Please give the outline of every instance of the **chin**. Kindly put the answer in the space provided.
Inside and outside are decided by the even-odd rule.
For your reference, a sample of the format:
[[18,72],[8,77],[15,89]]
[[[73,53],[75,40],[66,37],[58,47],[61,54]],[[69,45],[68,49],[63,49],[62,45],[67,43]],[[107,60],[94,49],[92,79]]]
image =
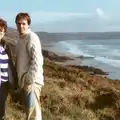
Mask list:
[[24,35],[26,33],[24,32],[20,32],[20,35]]

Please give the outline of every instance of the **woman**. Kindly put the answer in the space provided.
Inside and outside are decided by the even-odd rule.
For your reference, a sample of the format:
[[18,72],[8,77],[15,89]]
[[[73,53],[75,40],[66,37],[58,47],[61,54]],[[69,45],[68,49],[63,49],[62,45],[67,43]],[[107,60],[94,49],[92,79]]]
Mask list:
[[[0,44],[0,120],[4,120],[5,110],[5,102],[7,98],[8,91],[7,90],[8,76],[8,65],[9,59],[4,47],[2,46],[4,45]],[[0,42],[1,44],[1,40],[4,36],[6,32],[7,26],[7,22],[5,20],[1,19],[0,20]]]

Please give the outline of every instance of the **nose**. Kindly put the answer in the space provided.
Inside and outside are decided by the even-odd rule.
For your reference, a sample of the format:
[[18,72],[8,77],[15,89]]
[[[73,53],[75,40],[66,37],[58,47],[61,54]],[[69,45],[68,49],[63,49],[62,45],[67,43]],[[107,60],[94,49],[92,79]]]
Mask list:
[[23,24],[19,24],[20,27],[23,27]]

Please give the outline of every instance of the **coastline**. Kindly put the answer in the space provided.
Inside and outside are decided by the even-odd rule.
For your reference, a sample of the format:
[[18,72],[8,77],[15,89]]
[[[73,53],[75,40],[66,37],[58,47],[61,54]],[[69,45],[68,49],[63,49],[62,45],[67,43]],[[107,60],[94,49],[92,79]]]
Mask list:
[[55,52],[48,50],[44,49],[43,52],[44,57],[46,57],[53,62],[59,65],[67,67],[71,67],[80,69],[84,71],[85,73],[85,71],[88,72],[93,75],[99,75],[105,77],[107,77],[108,73],[99,68],[91,66],[85,65],[82,64],[84,60],[86,60],[90,58],[85,58],[83,59],[79,57],[74,56],[76,55],[68,54],[64,54],[56,52]]
[[67,53],[59,52],[55,51],[52,47],[55,45],[53,43],[51,47],[51,45],[44,45],[43,49],[54,53],[60,56],[66,56],[71,58],[73,60],[68,60],[70,59],[63,61],[53,61],[57,63],[57,64],[66,65],[71,65],[84,66],[93,67],[97,69],[100,69],[106,73],[108,74],[105,76],[112,80],[120,80],[120,78],[119,69],[112,66],[108,65],[104,63],[100,63],[100,62],[91,57],[78,56],[70,53],[68,51]]

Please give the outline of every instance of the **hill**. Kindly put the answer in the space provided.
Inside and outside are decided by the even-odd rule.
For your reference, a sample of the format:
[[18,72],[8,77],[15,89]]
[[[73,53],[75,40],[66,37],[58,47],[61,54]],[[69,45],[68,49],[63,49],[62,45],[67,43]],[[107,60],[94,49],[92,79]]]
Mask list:
[[[48,59],[50,58],[44,58],[45,61],[44,65],[44,69],[45,85],[42,90],[41,99],[42,110],[43,116],[43,120],[96,120],[119,120],[120,118],[119,107],[120,109],[120,81],[116,80],[111,80],[104,76],[99,75],[94,73],[95,74],[91,74],[91,70],[86,70],[82,68],[78,68],[74,66],[64,66],[56,64],[53,62]],[[20,100],[20,94],[17,95],[13,97],[15,101],[16,99],[17,103],[15,103],[11,100],[9,95],[9,97],[7,103],[7,114],[8,120],[12,119],[15,120],[24,120],[25,115],[23,114],[23,110],[22,103]]]
[[84,40],[88,39],[89,40],[102,40],[100,39],[104,40],[115,39],[120,39],[120,32],[84,32],[70,33],[54,33],[40,32],[36,32],[43,42],[45,41],[49,42],[53,41],[66,40],[82,40],[80,39]]
[[[42,110],[43,116],[43,120],[119,120],[120,118],[120,81],[118,80],[111,80],[106,77],[104,72],[95,68],[76,66],[67,65],[61,64],[56,64],[55,61],[60,60],[64,62],[65,60],[72,59],[70,58],[65,56],[61,56],[51,52],[43,50],[44,60],[44,70],[45,84],[43,88],[42,87],[41,100]],[[15,93],[9,94],[9,96],[7,102],[6,120],[23,120],[25,119],[25,115],[23,111],[24,109],[22,105],[22,102],[20,93]]]

